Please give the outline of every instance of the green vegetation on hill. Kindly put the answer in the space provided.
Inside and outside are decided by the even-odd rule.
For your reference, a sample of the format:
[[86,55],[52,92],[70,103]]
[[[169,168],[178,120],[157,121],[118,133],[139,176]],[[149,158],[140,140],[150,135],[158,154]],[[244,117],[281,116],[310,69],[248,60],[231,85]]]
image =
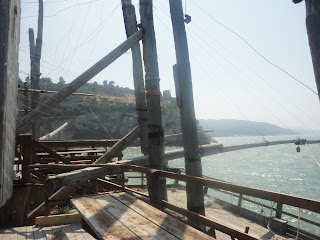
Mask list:
[[[74,95],[69,97],[57,107],[44,116],[41,120],[41,135],[44,135],[54,130],[65,122],[69,123],[67,127],[57,138],[62,139],[93,139],[116,138],[121,138],[137,125],[134,91],[128,88],[123,88],[116,85],[114,81],[104,81],[102,85],[96,82],[85,84],[78,92],[95,94],[92,96],[78,96]],[[179,111],[174,98],[162,98],[162,105],[163,125],[166,135],[172,134],[181,133],[181,129],[179,115]],[[54,83],[50,78],[42,78],[40,81],[40,89],[57,91],[63,88],[66,84],[62,76],[58,83]],[[24,103],[23,93],[19,92],[18,102],[19,104],[19,109],[23,109]],[[44,93],[40,93],[40,102],[44,102],[48,98],[53,96],[53,94]],[[19,84],[22,89],[24,84],[20,79]],[[19,117],[24,115],[20,112]],[[30,81],[27,77],[26,82]]]

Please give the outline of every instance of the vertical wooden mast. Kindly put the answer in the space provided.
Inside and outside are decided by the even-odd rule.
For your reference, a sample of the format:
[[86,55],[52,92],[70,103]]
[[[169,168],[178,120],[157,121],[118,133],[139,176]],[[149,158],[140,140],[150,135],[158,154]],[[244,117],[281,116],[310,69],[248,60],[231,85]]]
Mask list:
[[[316,0],[305,0],[306,8],[306,25],[309,42],[310,49],[312,58],[314,72],[316,84],[317,85],[318,95],[320,92],[320,1]],[[319,98],[320,100],[320,95]]]
[[[43,0],[39,0],[39,6],[38,23],[38,27],[36,43],[34,43],[34,33],[32,29],[29,29],[30,50],[31,64],[31,88],[34,89],[39,89],[40,73],[40,63],[42,46],[43,24]],[[40,121],[35,121],[32,127],[32,131],[33,137],[34,139],[39,140],[40,136]],[[31,96],[32,102],[31,101],[32,109],[34,109],[38,106],[39,98],[40,94],[35,91],[31,93],[32,98]]]
[[[200,177],[202,176],[202,169],[200,151],[199,147],[195,114],[194,108],[192,84],[190,63],[189,58],[188,46],[184,22],[182,4],[181,0],[169,0],[170,4],[170,9],[175,45],[177,65],[174,67],[177,71],[175,75],[176,77],[176,85],[179,85],[177,96],[180,96],[181,101],[179,105],[180,111],[182,129],[185,161],[186,174],[188,175]],[[187,193],[187,204],[188,210],[205,215],[204,202],[204,195],[202,186],[194,184],[187,183],[186,187]]]
[[[141,127],[140,144],[141,142],[141,152],[147,155],[148,151],[148,138],[147,115],[147,111],[145,90],[144,83],[143,69],[140,45],[138,41],[131,49],[132,54],[133,68],[133,74],[135,93],[138,122]],[[121,0],[124,20],[126,32],[128,38],[136,32],[138,31],[136,16],[135,9],[132,4],[131,0]]]
[[[162,127],[161,110],[160,102],[161,94],[159,80],[160,82],[157,56],[156,41],[153,20],[153,4],[152,0],[140,0],[140,12],[142,29],[144,33],[142,40],[143,42],[143,57],[145,69],[145,80],[148,117],[148,147],[150,167],[157,169],[165,169],[166,165],[164,159],[164,132]],[[159,189],[157,199],[167,199],[166,182],[165,178],[161,178],[158,187],[154,186],[154,189]]]

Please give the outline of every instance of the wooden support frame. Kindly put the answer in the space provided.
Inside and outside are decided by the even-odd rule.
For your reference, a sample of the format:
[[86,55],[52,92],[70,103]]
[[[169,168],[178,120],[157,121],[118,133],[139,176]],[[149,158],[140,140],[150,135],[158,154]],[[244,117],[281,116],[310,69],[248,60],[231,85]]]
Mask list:
[[[87,168],[80,171],[74,171],[66,173],[59,174],[48,178],[51,185],[53,185],[54,189],[57,189],[64,186],[72,184],[76,184],[99,177],[104,176],[108,173],[105,169],[98,167],[92,167],[92,165],[87,166]],[[116,157],[137,138],[140,134],[140,126],[137,126],[129,133],[109,149],[109,151],[107,152],[94,162],[94,164],[102,164],[101,166],[106,163],[110,161],[115,157]]]
[[62,101],[73,93],[91,79],[117,59],[124,53],[130,49],[133,45],[141,40],[143,35],[142,30],[139,30],[107,55],[86,71],[50,98],[27,115],[18,121],[17,126],[17,133],[21,133],[27,129],[35,122],[38,120],[45,114],[53,109],[62,102]]

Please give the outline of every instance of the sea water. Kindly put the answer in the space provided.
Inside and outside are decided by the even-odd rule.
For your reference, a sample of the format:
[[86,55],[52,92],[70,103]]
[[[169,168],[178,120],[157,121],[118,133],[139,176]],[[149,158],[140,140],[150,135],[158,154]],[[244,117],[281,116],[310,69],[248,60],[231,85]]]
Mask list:
[[[284,144],[280,145],[254,148],[212,155],[202,158],[203,175],[241,185],[251,187],[304,197],[313,199],[320,200],[320,168],[313,160],[305,145],[300,146],[301,151],[297,153],[295,144]],[[270,137],[231,137],[214,138],[225,146],[256,142],[281,140],[298,138],[294,136],[275,136]],[[260,214],[262,220],[271,215],[276,215],[269,210],[246,201],[243,201],[243,207]],[[237,198],[213,190],[209,190],[208,194],[217,197],[230,203],[237,204]],[[307,210],[300,212],[301,217],[307,218],[320,224],[320,214],[315,213]],[[320,236],[320,228],[304,222],[300,220],[300,228]],[[312,154],[317,161],[320,162],[320,144],[313,144],[308,146]],[[169,161],[169,167],[184,167],[184,159],[178,159]],[[139,148],[131,148],[124,152],[125,157],[131,157],[139,155]],[[298,219],[284,215],[283,219],[287,220],[289,224],[298,227]],[[285,205],[283,211],[286,211],[298,215],[299,209]],[[260,202],[266,205],[276,207],[276,203],[248,197],[252,200]],[[320,136],[312,135],[298,137],[309,140],[320,139]],[[166,151],[175,149],[172,147],[168,147]]]

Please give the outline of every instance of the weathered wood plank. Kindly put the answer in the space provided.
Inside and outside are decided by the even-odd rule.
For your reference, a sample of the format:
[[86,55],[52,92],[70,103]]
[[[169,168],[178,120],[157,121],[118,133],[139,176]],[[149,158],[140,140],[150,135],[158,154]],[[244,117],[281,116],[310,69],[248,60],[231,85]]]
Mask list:
[[94,200],[87,197],[83,197],[71,200],[72,203],[92,229],[101,239],[141,239],[121,223],[109,213],[105,209],[101,209],[101,208]]
[[160,227],[130,208],[114,198],[109,195],[97,195],[92,197],[101,207],[105,209],[123,224],[137,234],[140,238],[145,239],[179,239],[166,231]]
[[160,227],[174,235],[180,239],[212,239],[215,239],[186,224],[161,211],[142,201],[137,199],[130,195],[125,193],[114,193],[109,195],[113,197],[148,219]]
[[41,143],[45,145],[50,148],[69,147],[82,147],[86,146],[105,147],[110,147],[114,145],[115,143],[119,141],[119,139],[113,139],[111,140],[107,139],[95,140],[97,139],[93,139],[91,140],[67,140],[69,141],[62,140],[64,141],[58,140],[52,140],[38,141]]
[[65,225],[61,226],[62,231],[64,232],[67,237],[67,238],[71,240],[72,239],[77,239],[76,236],[73,231],[71,227],[69,226],[71,225]]
[[17,97],[18,75],[18,53],[20,37],[20,16],[21,12],[19,0],[1,0],[0,9],[0,110],[1,108],[0,117],[0,207],[4,205],[7,200],[13,195],[13,169],[15,149],[16,122],[17,112]]
[[91,240],[92,240],[96,239],[83,229],[79,223],[75,224],[70,225],[71,229],[72,227],[73,232],[81,233],[83,235],[83,239],[88,240],[86,239]]
[[33,226],[26,226],[26,231],[27,235],[26,239],[32,239],[33,240],[34,239]]
[[116,48],[111,52],[90,68],[66,86],[42,104],[32,111],[27,115],[18,121],[17,126],[17,133],[21,133],[39,119],[45,114],[53,109],[61,103],[62,101],[73,93],[91,79],[117,59],[124,53],[128,50],[137,42],[141,40],[142,36],[142,30],[141,29]]
[[46,240],[43,236],[42,231],[42,227],[37,226],[33,226],[33,231],[34,239],[41,240]]
[[70,224],[69,226],[72,231],[73,235],[74,235],[75,239],[79,240],[83,239],[84,240],[86,239],[84,235],[82,234],[81,230],[85,231],[81,228],[81,227],[80,223],[72,223],[74,224]]

